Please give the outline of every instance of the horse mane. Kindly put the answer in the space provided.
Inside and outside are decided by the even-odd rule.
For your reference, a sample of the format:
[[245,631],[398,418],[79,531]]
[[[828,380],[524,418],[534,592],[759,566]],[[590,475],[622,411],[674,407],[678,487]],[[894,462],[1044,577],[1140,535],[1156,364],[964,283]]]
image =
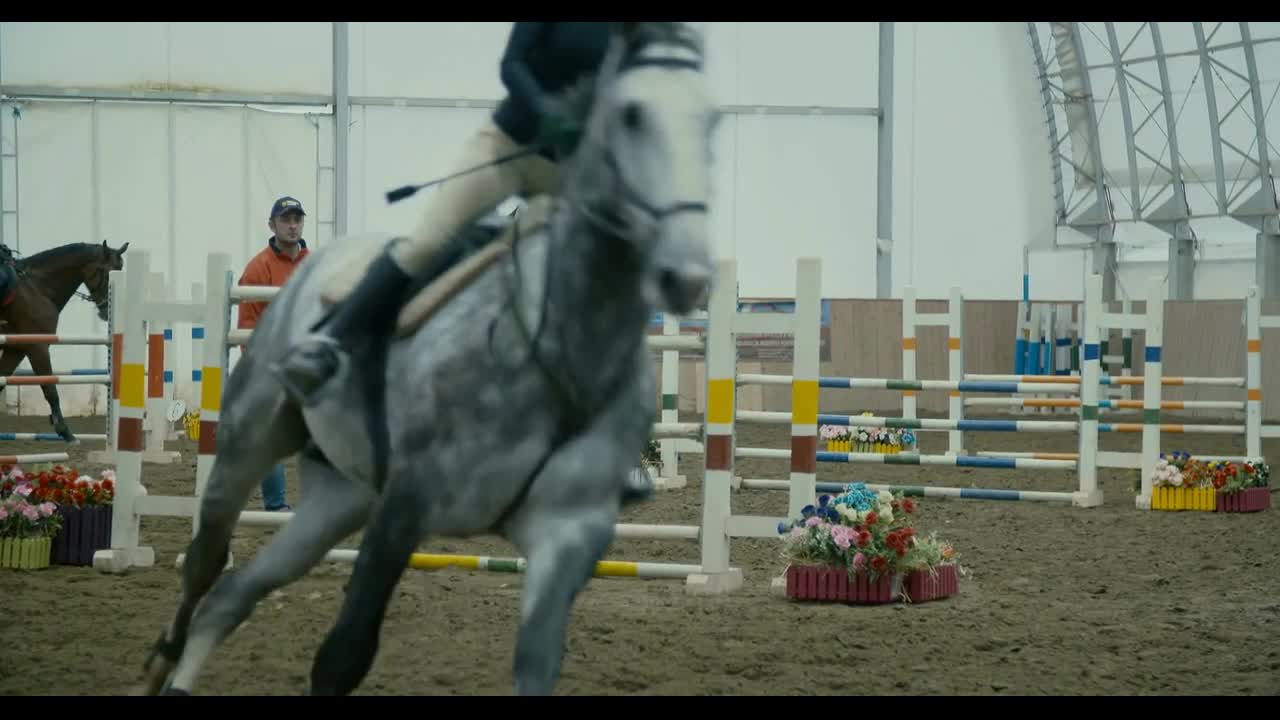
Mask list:
[[85,243],[81,242],[63,245],[49,249],[17,259],[16,264],[19,269],[23,269],[51,265],[56,265],[69,260],[79,260],[86,254],[97,252],[101,249],[101,245],[96,243]]

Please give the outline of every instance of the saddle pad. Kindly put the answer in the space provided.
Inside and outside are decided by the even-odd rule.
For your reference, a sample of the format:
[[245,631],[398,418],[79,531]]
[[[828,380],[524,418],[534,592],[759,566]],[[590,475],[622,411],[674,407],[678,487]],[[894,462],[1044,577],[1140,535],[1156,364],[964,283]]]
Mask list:
[[[393,238],[384,244],[368,243],[351,252],[345,259],[345,266],[336,273],[322,289],[320,297],[323,306],[330,307],[344,301],[367,273],[368,268],[386,247],[397,240]],[[434,296],[442,282],[458,280],[458,276],[454,271],[461,267],[467,267],[471,272],[463,278],[464,285],[494,260],[489,251],[493,247],[510,246],[513,226],[507,226],[491,245],[463,260],[419,291],[403,308],[415,307],[429,312],[430,308],[422,308],[420,301],[424,296]],[[547,195],[533,198],[518,214],[515,221],[523,235],[543,228],[549,220],[553,206],[553,199]],[[475,257],[485,256],[485,263],[477,269],[471,266]]]
[[430,283],[408,301],[397,316],[396,337],[403,337],[411,334],[429,319],[436,311],[472,282],[487,269],[510,251],[518,228],[520,237],[526,236],[546,227],[551,217],[554,205],[552,196],[538,196],[517,214],[514,223],[504,229],[497,239],[471,255],[466,257]]

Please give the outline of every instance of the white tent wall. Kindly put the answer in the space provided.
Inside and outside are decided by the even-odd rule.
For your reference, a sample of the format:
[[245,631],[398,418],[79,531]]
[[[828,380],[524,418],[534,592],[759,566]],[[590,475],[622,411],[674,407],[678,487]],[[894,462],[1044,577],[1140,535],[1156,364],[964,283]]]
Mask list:
[[331,23],[287,22],[278,23],[198,22],[153,23],[137,22],[0,22],[0,64],[4,84],[54,86],[81,90],[135,88],[224,90],[257,93],[305,94],[330,94],[332,86]]
[[[952,285],[958,285],[968,298],[1021,298],[1023,245],[1054,236],[1054,213],[1047,136],[1032,56],[1023,23],[920,23],[897,23],[895,115],[895,297],[906,283],[915,285],[919,297],[946,297]],[[1083,282],[1077,252],[1033,254],[1033,291],[1051,296],[1080,296]]]
[[436,189],[430,188],[393,205],[386,203],[385,192],[403,185],[422,183],[449,173],[460,154],[462,145],[471,133],[485,121],[492,111],[482,108],[395,107],[374,106],[353,108],[350,139],[349,226],[352,232],[408,233],[419,222],[425,205]]

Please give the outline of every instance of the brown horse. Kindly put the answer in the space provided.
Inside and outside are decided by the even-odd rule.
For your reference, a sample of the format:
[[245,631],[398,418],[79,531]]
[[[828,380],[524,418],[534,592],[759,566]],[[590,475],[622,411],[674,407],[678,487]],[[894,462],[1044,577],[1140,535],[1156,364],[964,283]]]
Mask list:
[[[89,290],[88,298],[97,306],[99,319],[107,320],[109,271],[123,269],[123,255],[129,246],[128,241],[117,250],[110,248],[105,240],[100,245],[89,243],[73,243],[57,247],[17,260],[13,266],[15,277],[6,273],[13,280],[8,288],[0,288],[0,317],[3,334],[56,334],[60,313],[74,294],[84,298],[78,291],[82,284]],[[0,353],[0,376],[10,377],[25,356],[36,375],[53,375],[49,346],[45,344],[6,345]],[[56,385],[42,385],[42,392],[51,409],[50,421],[56,433],[67,442],[76,441],[62,414]]]

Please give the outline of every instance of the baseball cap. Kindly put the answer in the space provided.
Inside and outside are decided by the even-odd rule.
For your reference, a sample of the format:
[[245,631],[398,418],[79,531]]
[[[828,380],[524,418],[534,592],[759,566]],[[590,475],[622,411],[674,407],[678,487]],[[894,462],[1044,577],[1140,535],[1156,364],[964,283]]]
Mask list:
[[275,201],[272,207],[271,212],[269,217],[273,219],[278,216],[291,211],[295,211],[305,216],[306,214],[299,200],[289,196],[284,196]]

